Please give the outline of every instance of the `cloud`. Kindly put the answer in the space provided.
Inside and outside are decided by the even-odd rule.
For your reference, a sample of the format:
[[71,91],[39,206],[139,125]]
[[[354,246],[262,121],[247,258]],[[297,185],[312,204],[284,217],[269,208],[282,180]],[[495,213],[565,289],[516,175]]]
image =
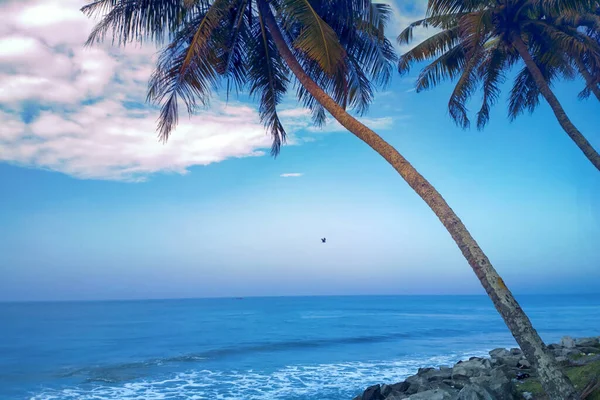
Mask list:
[[303,173],[284,173],[279,176],[285,178],[292,177],[299,177],[303,176]]
[[[157,50],[154,46],[118,48],[105,44],[87,48],[82,47],[94,23],[79,11],[85,0],[11,0],[0,3],[0,13],[3,17],[0,36],[0,161],[61,172],[78,178],[135,181],[147,179],[150,174],[164,172],[184,174],[194,165],[205,165],[235,157],[262,156],[270,146],[271,141],[260,121],[255,108],[234,101],[227,105],[216,99],[208,110],[190,118],[182,112],[179,126],[166,144],[159,143],[155,134],[158,109],[144,104],[148,79],[155,63]],[[290,119],[302,115],[303,111],[291,108],[287,112]],[[289,145],[299,144],[290,128]]]
[[[362,118],[357,118],[358,120],[371,129],[375,131],[381,130],[385,130],[391,128],[394,124],[394,122],[397,117],[364,117]],[[310,126],[307,130],[314,132],[347,132],[347,129],[342,126],[339,122],[330,118],[325,126],[321,127]]]

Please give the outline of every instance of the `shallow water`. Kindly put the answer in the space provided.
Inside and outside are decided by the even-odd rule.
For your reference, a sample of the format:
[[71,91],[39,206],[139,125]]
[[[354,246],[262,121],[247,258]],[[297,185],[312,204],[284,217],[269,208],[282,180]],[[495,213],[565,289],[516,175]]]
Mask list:
[[[386,296],[382,297],[333,297],[217,299],[48,303],[0,303],[0,399],[80,399],[84,400],[125,399],[249,399],[329,400],[350,399],[370,384],[397,381],[415,372],[418,367],[449,364],[472,355],[482,355],[492,348],[516,345],[488,298],[480,296]],[[558,341],[562,335],[583,336],[600,335],[600,296],[520,296],[519,300],[546,342]]]

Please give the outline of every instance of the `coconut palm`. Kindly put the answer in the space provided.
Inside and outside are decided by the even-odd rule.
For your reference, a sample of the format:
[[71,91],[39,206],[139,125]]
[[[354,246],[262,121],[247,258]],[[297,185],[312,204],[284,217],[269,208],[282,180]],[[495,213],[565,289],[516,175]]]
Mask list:
[[[505,81],[507,72],[518,63],[524,62],[525,66],[517,75],[511,94],[509,106],[509,116],[513,119],[526,110],[533,111],[539,103],[539,94],[545,98],[564,130],[596,168],[600,171],[600,155],[570,120],[550,87],[551,82],[560,77],[572,78],[574,74],[573,65],[583,74],[587,85],[583,95],[593,88],[599,74],[596,68],[600,63],[600,44],[590,33],[596,31],[599,19],[595,14],[595,2],[559,0],[554,1],[530,0],[429,0],[427,17],[408,26],[397,38],[401,44],[411,43],[413,30],[418,26],[438,28],[438,32],[425,40],[400,57],[398,68],[401,74],[407,73],[415,62],[432,60],[421,72],[417,80],[416,91],[428,89],[447,79],[456,79],[456,84],[449,101],[449,114],[460,127],[467,128],[470,124],[466,104],[481,83],[483,94],[482,106],[477,114],[477,127],[482,129],[489,120],[489,111],[498,98],[501,84]],[[589,33],[584,32],[577,27],[584,23],[582,16],[588,17]],[[594,68],[594,73],[586,73],[590,67]],[[555,21],[562,15],[561,24]],[[572,16],[570,20],[565,15]]]
[[110,33],[116,43],[124,44],[134,41],[170,42],[162,52],[150,82],[148,99],[162,104],[158,128],[160,138],[166,140],[177,123],[179,101],[183,101],[190,113],[208,104],[210,95],[222,80],[228,82],[227,90],[246,88],[259,99],[259,114],[273,138],[272,154],[277,154],[285,138],[285,130],[277,114],[277,108],[292,81],[290,71],[295,78],[297,96],[313,113],[315,124],[323,123],[326,111],[343,126],[381,155],[431,208],[451,235],[530,361],[537,366],[546,391],[554,398],[577,399],[573,387],[548,354],[542,341],[529,320],[482,250],[441,195],[398,151],[347,111],[348,107],[363,113],[372,98],[373,85],[384,84],[390,77],[395,56],[390,43],[383,35],[389,9],[366,0],[335,1],[307,0],[99,0],[83,8],[88,15],[103,14],[102,18],[90,36],[88,44],[102,39]]

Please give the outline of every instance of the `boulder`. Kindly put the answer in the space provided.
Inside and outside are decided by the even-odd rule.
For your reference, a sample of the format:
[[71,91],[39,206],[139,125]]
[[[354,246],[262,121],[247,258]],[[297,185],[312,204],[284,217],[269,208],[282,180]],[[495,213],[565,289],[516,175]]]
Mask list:
[[486,359],[478,359],[476,360],[472,360],[456,364],[452,371],[452,380],[463,379],[467,379],[473,377],[482,375],[486,373],[492,366],[490,360]]
[[470,378],[470,383],[480,387],[485,388],[488,393],[491,394],[494,400],[512,400],[517,398],[511,381],[507,375],[507,367],[499,367],[493,369],[488,375]]
[[384,399],[387,400],[402,400],[407,398],[407,395],[404,393],[393,391]]
[[575,346],[575,341],[572,337],[568,336],[565,336],[561,338],[561,342],[560,343],[562,347],[567,348],[574,348]]
[[381,389],[380,385],[374,385],[369,387],[363,392],[361,399],[362,400],[383,400],[384,398],[381,394]]
[[459,392],[457,400],[495,400],[491,393],[485,388],[477,385],[470,384],[466,386]]
[[533,400],[534,398],[532,393],[528,392],[523,392],[522,394],[524,399],[527,400]]
[[569,361],[569,359],[567,357],[563,356],[558,356],[557,358],[556,356],[556,361],[561,364],[568,363]]
[[384,384],[382,386],[381,384],[380,392],[382,397],[385,398],[393,391],[393,389],[390,385]]
[[575,346],[578,347],[594,347],[600,345],[600,341],[595,337],[589,337],[587,338],[583,338],[575,339]]
[[510,355],[510,353],[507,349],[503,348],[497,348],[495,349],[490,351],[489,354],[491,358],[496,358]]
[[403,382],[402,382],[391,385],[392,391],[397,392],[402,392],[402,393],[407,391],[410,385],[411,384],[405,381]]
[[600,353],[600,348],[598,347],[577,347],[576,350],[586,354],[595,354]]
[[523,360],[519,360],[519,361],[517,364],[517,368],[522,369],[530,369],[531,367],[531,365],[529,361],[525,359],[521,359]]
[[509,350],[512,355],[521,355],[523,354],[521,349],[519,348],[513,348]]
[[420,375],[429,381],[430,382],[438,381],[442,381],[446,379],[450,379],[452,375],[452,369],[447,367],[446,368],[442,368],[438,370],[436,369],[432,369]]
[[455,394],[452,394],[444,390],[440,389],[434,389],[411,395],[406,399],[411,400],[454,400],[457,398]]

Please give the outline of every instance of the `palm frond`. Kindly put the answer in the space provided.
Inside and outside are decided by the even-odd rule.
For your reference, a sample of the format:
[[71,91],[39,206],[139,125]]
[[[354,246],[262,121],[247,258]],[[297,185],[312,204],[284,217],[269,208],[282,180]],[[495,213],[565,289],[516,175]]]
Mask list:
[[459,42],[459,30],[458,25],[454,27],[437,33],[426,39],[401,56],[400,56],[398,64],[398,72],[402,75],[408,73],[413,63],[423,61],[431,58],[438,57],[444,53],[449,51],[455,47]]
[[142,42],[147,39],[154,42],[161,43],[179,31],[183,23],[188,22],[200,13],[204,13],[208,7],[208,0],[197,0],[192,7],[185,7],[181,0],[98,0],[83,6],[81,10],[87,17],[102,17],[88,37],[86,45],[90,45],[104,40],[109,32],[112,36],[112,43],[120,45],[135,41]]
[[286,92],[289,81],[288,76],[288,69],[277,50],[272,38],[261,17],[259,8],[259,17],[252,25],[252,35],[247,39],[248,59],[248,82],[251,96],[259,97],[259,114],[262,122],[269,132],[272,138],[271,154],[276,157],[286,140],[286,132],[277,112],[277,108]]
[[147,100],[152,103],[162,104],[158,125],[159,139],[166,141],[177,124],[178,120],[178,100],[183,101],[187,107],[188,113],[192,114],[200,106],[207,106],[209,102],[211,91],[215,89],[218,82],[219,75],[217,70],[218,58],[214,50],[215,46],[207,46],[199,57],[193,59],[184,73],[182,70],[186,57],[190,50],[190,41],[195,32],[192,24],[182,30],[176,37],[171,44],[164,49],[159,57],[156,68],[150,79]]
[[457,45],[449,50],[425,67],[423,69],[418,76],[416,84],[416,91],[419,92],[432,88],[445,80],[453,80],[463,72],[465,67],[465,55],[464,50],[461,45]]
[[281,9],[289,23],[297,23],[301,28],[299,34],[295,38],[293,44],[295,48],[301,51],[309,58],[316,61],[324,72],[330,75],[334,75],[338,71],[344,68],[345,51],[340,42],[336,33],[317,13],[308,0],[281,0]]
[[504,83],[505,77],[504,72],[505,68],[506,54],[504,50],[501,46],[497,46],[486,52],[486,55],[478,68],[478,73],[483,83],[483,94],[482,105],[477,115],[477,127],[479,130],[483,129],[489,120],[491,107],[497,102],[500,94],[500,84]]

